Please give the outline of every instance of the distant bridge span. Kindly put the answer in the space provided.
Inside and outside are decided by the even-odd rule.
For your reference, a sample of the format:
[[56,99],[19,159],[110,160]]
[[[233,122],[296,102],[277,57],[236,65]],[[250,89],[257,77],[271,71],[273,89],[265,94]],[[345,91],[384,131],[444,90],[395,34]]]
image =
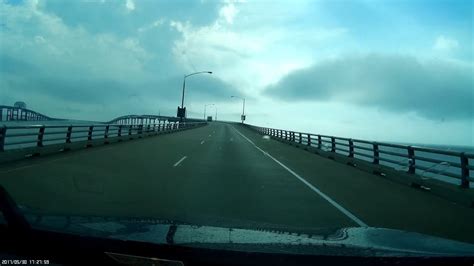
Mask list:
[[[110,124],[123,124],[127,125],[134,124],[138,125],[151,124],[155,124],[161,121],[176,122],[180,121],[178,117],[165,116],[155,115],[124,115],[126,116],[121,116],[107,122],[105,123]],[[200,119],[187,118],[186,121],[189,122],[201,122],[204,120]]]
[[61,120],[59,119],[50,117],[34,111],[29,109],[10,106],[0,105],[0,121],[31,121],[54,120]]

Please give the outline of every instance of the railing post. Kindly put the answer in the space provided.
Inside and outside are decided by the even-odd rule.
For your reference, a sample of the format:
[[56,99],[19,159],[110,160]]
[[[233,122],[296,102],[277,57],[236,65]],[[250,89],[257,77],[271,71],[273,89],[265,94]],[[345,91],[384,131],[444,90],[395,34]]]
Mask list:
[[43,147],[43,141],[45,129],[45,126],[44,125],[39,128],[39,129],[37,141],[37,147]]
[[318,135],[318,149],[321,149],[322,145],[322,142],[321,135]]
[[307,146],[311,146],[311,134],[307,134]]
[[379,164],[379,147],[377,143],[373,143],[373,164]]
[[138,127],[138,133],[140,136],[143,132],[143,124],[140,124]]
[[107,139],[109,134],[109,125],[107,125],[104,132],[104,139]]
[[151,126],[149,123],[147,126],[147,133],[151,132],[150,131]]
[[353,140],[351,139],[349,139],[349,153],[348,157],[349,157],[353,158],[354,156],[354,147]]
[[132,132],[132,125],[127,126],[129,127],[128,132],[128,134],[131,138]]
[[284,133],[285,137],[285,140],[288,140],[288,133],[285,129]]
[[88,132],[88,141],[91,141],[92,139],[93,126],[90,126]]
[[122,135],[122,125],[119,125],[119,127],[117,135],[119,137],[123,136]]
[[331,137],[331,152],[336,152],[336,147],[335,138],[333,137]]
[[6,136],[7,128],[4,124],[1,128],[0,126],[0,151],[4,151],[5,142]]
[[66,143],[71,143],[72,129],[72,125],[68,126],[68,127],[66,135]]
[[408,173],[413,174],[414,174],[416,169],[415,166],[415,160],[414,155],[415,157],[415,151],[413,147],[409,146],[407,147],[408,153],[409,164],[408,169]]
[[302,133],[299,133],[299,144],[302,144]]
[[469,163],[468,158],[463,151],[460,156],[461,164],[461,187],[464,188],[469,188],[470,184],[469,179],[469,167],[468,169]]

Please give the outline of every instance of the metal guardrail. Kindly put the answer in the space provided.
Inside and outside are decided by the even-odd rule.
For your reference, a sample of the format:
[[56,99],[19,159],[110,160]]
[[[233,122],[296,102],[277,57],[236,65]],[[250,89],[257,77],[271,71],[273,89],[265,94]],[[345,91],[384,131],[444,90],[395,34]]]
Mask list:
[[[322,150],[345,155],[350,158],[354,158],[355,156],[364,157],[375,165],[379,165],[381,161],[395,165],[406,167],[409,174],[415,174],[415,170],[422,170],[423,174],[427,172],[446,176],[460,180],[460,187],[469,189],[470,181],[474,181],[474,177],[470,176],[470,171],[474,170],[474,165],[470,164],[469,159],[474,159],[474,154],[470,153],[445,150],[414,146],[394,144],[331,136],[291,131],[287,130],[245,125],[248,127],[262,134],[268,135],[278,139],[309,146]],[[435,166],[447,166],[459,169],[460,174],[456,174],[451,172],[437,170]],[[428,156],[434,154],[448,156],[452,158],[456,158],[457,162],[438,159]],[[424,166],[416,163],[421,162],[433,163],[433,166]],[[382,155],[388,155],[399,159],[384,158]],[[391,151],[386,148],[395,148]]]
[[155,132],[166,132],[180,130],[208,124],[204,122],[168,123],[167,122],[143,125],[101,124],[54,125],[39,125],[17,126],[4,126],[0,127],[0,152],[22,148],[41,147],[60,143],[67,144],[83,141],[103,140],[105,144],[108,143],[108,139],[114,137],[124,137],[128,136],[132,138],[136,136],[140,137],[144,133],[148,134]]

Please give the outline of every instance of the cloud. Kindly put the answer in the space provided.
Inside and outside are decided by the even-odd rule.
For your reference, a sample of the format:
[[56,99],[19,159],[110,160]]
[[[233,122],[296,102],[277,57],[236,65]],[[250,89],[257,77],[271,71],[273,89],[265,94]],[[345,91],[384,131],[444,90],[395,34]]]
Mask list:
[[433,48],[434,50],[443,51],[451,51],[459,47],[459,44],[457,40],[440,35],[440,36],[437,37],[434,43]]
[[140,32],[140,33],[148,31],[152,29],[157,28],[161,26],[165,23],[166,20],[163,18],[161,18],[154,21],[153,22],[146,25],[142,26],[138,28],[138,32]]
[[238,12],[238,10],[235,5],[231,2],[230,2],[225,5],[219,10],[219,15],[222,19],[223,17],[227,23],[232,24],[233,24],[234,19]]
[[126,8],[130,11],[136,10],[135,9],[135,4],[133,0],[126,0]]
[[[318,25],[309,27],[295,24],[295,18],[305,16],[306,5],[296,5],[284,2],[269,6],[265,3],[249,2],[225,1],[219,7],[218,17],[211,23],[202,26],[196,25],[184,20],[171,20],[169,26],[181,35],[175,39],[173,45],[173,53],[179,65],[188,66],[190,72],[194,64],[198,69],[204,68],[216,71],[223,79],[248,93],[259,91],[268,84],[276,81],[289,71],[307,66],[314,60],[313,55],[317,51],[318,55],[328,52],[327,48],[334,42],[347,34],[347,29],[337,26],[325,27]],[[334,52],[331,46],[329,52]]]
[[270,86],[265,91],[265,95],[285,101],[343,102],[365,106],[373,106],[393,112],[413,112],[430,119],[442,119],[446,118],[461,119],[474,119],[473,102],[474,104],[472,65],[463,65],[448,61],[433,60],[422,62],[413,57],[408,56],[371,54],[363,56],[354,56],[326,61],[301,70],[294,71],[275,84]]
[[[4,27],[0,28],[1,47],[0,52],[0,104],[11,104],[17,100],[23,100],[38,111],[51,115],[83,119],[109,119],[119,114],[155,112],[157,105],[163,113],[174,114],[174,109],[180,100],[182,79],[176,72],[183,73],[182,69],[166,57],[169,52],[163,49],[159,50],[157,54],[144,47],[140,32],[136,30],[137,35],[121,37],[111,33],[91,32],[80,26],[72,26],[65,23],[63,19],[52,13],[46,12],[34,2],[24,5],[13,6],[0,2],[0,13]],[[189,79],[189,96],[192,101],[217,100],[217,98],[236,93],[236,89],[216,76]],[[151,23],[145,24],[157,28],[164,20],[154,18]],[[83,112],[77,112],[83,107]]]

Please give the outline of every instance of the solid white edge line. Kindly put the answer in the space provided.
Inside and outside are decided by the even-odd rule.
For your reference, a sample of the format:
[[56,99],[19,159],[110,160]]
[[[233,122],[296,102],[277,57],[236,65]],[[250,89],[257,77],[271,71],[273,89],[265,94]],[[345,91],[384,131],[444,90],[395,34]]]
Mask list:
[[205,143],[205,141],[203,139],[200,144],[201,144],[201,145]]
[[276,159],[267,152],[258,147],[255,143],[240,132],[233,126],[231,127],[240,135],[249,142],[257,149],[277,163],[286,170],[294,176],[319,195],[344,214],[360,226],[363,227],[367,227],[369,226],[349,211],[318,189],[311,184],[292,170],[288,167]]
[[187,158],[187,156],[183,156],[180,160],[173,165],[173,167],[176,167],[177,166],[183,161]]

